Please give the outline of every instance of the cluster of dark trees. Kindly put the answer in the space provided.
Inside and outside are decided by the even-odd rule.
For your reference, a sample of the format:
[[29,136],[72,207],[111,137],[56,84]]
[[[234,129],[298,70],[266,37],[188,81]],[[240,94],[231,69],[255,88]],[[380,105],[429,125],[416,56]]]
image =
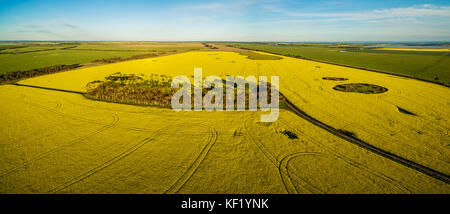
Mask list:
[[289,139],[297,139],[298,137],[296,134],[288,130],[284,130],[284,131],[279,132],[284,135],[288,136]]
[[77,68],[82,66],[79,64],[73,64],[71,65],[57,65],[48,67],[29,70],[23,71],[18,71],[1,74],[0,75],[0,82],[1,84],[14,82],[23,79],[42,75],[47,74],[63,71],[69,70]]
[[120,75],[109,78],[105,78],[110,81],[95,81],[88,84],[87,89],[87,93],[84,94],[87,98],[110,102],[140,105],[144,105],[157,106],[166,108],[170,108],[172,95],[178,90],[174,88],[171,88],[170,82],[161,82],[158,80],[145,80],[137,82],[132,80],[143,79],[133,75],[125,76],[127,75]]
[[218,48],[214,46],[207,43],[201,43],[206,47],[212,49],[218,49]]

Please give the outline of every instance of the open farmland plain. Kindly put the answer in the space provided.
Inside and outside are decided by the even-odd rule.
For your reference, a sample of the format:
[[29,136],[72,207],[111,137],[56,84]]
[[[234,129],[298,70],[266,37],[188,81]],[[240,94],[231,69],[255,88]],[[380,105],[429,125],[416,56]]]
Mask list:
[[362,44],[341,45],[327,44],[312,44],[290,43],[283,44],[275,43],[219,43],[219,44],[259,51],[263,51],[271,53],[314,60],[322,62],[330,63],[388,73],[407,76],[450,86],[450,49],[446,48],[415,48],[411,46],[407,48],[372,48]]
[[[259,52],[247,52],[230,49],[226,51],[195,51],[83,68],[21,80],[15,85],[0,85],[1,112],[0,135],[1,148],[0,193],[445,193],[449,194],[450,112],[450,89],[444,86],[402,77]],[[280,91],[298,111],[282,109],[278,121],[271,123],[259,123],[260,112],[216,111],[212,112],[176,111],[165,108],[122,104],[90,100],[84,96],[89,82],[102,81],[114,74],[134,75],[145,79],[155,77],[169,79],[178,75],[192,76],[195,67],[203,68],[203,76],[280,76]],[[394,160],[348,140],[319,125],[299,116],[299,111],[354,139],[358,139],[378,149],[437,172],[438,177],[400,161]],[[351,83],[373,84],[386,89],[379,93],[358,93],[335,90],[336,86]],[[88,44],[77,46],[81,50],[98,50],[103,48]],[[158,44],[166,48],[172,44]],[[294,133],[289,136],[282,133]]]
[[90,64],[104,60],[110,59],[119,60],[125,60],[133,57],[154,55],[155,56],[168,54],[191,50],[196,50],[205,48],[201,43],[150,43],[128,42],[94,42],[72,43],[63,43],[52,42],[48,43],[19,43],[14,45],[10,44],[0,44],[0,74],[18,71],[26,71],[32,69],[38,69],[56,65],[85,64]]

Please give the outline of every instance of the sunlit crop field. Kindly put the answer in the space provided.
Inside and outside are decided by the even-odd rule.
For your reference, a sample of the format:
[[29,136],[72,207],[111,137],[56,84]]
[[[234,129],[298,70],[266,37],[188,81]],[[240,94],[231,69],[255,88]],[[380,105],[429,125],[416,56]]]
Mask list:
[[376,48],[364,48],[364,46],[353,44],[351,46],[318,44],[312,44],[306,45],[293,43],[289,45],[276,45],[261,43],[254,44],[250,43],[219,43],[225,45],[230,45],[234,47],[263,51],[275,54],[279,54],[287,56],[292,56],[336,64],[385,72],[393,74],[399,74],[431,81],[450,86],[450,58],[449,56],[450,52],[448,48],[434,49],[422,49],[416,48],[417,51],[411,46],[402,50],[395,48],[397,50],[388,50],[384,49],[380,50]]
[[449,52],[450,50],[450,49],[440,48],[375,48],[375,50],[385,50],[402,51],[425,51],[442,52]]
[[[203,112],[188,111],[176,112],[170,109],[110,103],[90,100],[79,94],[13,85],[2,85],[0,89],[2,123],[0,123],[0,193],[450,193],[450,186],[446,183],[359,147],[332,134],[286,110],[281,110],[279,119],[273,123],[259,123],[260,112]],[[280,91],[297,107],[318,120],[335,128],[353,133],[357,137],[379,148],[446,174],[450,174],[450,132],[450,90],[443,86],[405,78],[287,57],[276,60],[253,60],[234,52],[208,51],[195,51],[167,56],[90,67],[23,80],[19,84],[85,93],[87,84],[118,72],[146,77],[156,75],[169,78],[182,74],[192,78],[194,68],[202,67],[204,77],[211,75],[221,76],[280,76]],[[351,93],[333,90],[337,84],[368,83],[388,88],[387,92],[378,94]],[[285,130],[295,133],[299,138],[291,139],[280,133]],[[324,79],[324,77],[346,78],[338,81]]]
[[156,42],[148,42],[144,43],[138,42],[94,42],[72,43],[20,43],[13,45],[2,45],[0,42],[0,74],[22,70],[23,71],[42,68],[50,66],[65,64],[83,64],[90,63],[97,60],[116,58],[126,59],[135,56],[150,54],[161,55],[191,50],[197,50],[205,48],[201,43],[177,42],[168,43]]

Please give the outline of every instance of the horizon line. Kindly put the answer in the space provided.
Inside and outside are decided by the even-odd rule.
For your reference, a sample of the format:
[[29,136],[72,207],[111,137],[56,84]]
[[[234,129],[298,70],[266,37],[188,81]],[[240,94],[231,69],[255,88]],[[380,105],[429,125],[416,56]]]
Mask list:
[[0,40],[0,43],[7,42],[202,42],[200,43],[209,42],[226,42],[233,43],[231,42],[246,43],[377,43],[381,42],[398,43],[450,43],[450,40],[446,41],[436,41],[426,40],[404,41],[378,40],[370,40],[364,41],[366,40],[332,41],[283,41],[279,40],[255,41],[247,40],[249,41],[241,40]]

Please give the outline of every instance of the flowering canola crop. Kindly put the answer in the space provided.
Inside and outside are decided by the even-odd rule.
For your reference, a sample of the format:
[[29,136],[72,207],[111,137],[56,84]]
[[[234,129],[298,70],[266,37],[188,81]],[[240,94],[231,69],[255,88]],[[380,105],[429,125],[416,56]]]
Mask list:
[[[273,123],[260,123],[259,112],[205,112],[185,111],[177,112],[167,109],[92,101],[78,94],[18,86],[6,85],[0,87],[2,122],[0,126],[1,155],[0,160],[0,193],[43,193],[47,192],[68,193],[450,193],[448,184],[360,148],[306,121],[287,110],[281,110],[279,120]],[[353,133],[356,137],[385,150],[444,173],[450,174],[449,158],[450,94],[446,87],[410,79],[304,60],[285,57],[279,60],[251,60],[237,53],[200,51],[85,68],[23,80],[20,84],[83,92],[88,83],[118,72],[146,76],[157,74],[161,77],[182,75],[191,76],[195,67],[202,67],[203,76],[280,76],[280,92],[298,108],[327,125]],[[333,90],[335,85],[349,83],[366,83],[381,86],[388,89],[385,93],[376,94],[350,93]],[[297,135],[298,139],[291,139],[281,133],[287,130]],[[336,77],[347,78],[339,81],[327,80],[322,77]]]

